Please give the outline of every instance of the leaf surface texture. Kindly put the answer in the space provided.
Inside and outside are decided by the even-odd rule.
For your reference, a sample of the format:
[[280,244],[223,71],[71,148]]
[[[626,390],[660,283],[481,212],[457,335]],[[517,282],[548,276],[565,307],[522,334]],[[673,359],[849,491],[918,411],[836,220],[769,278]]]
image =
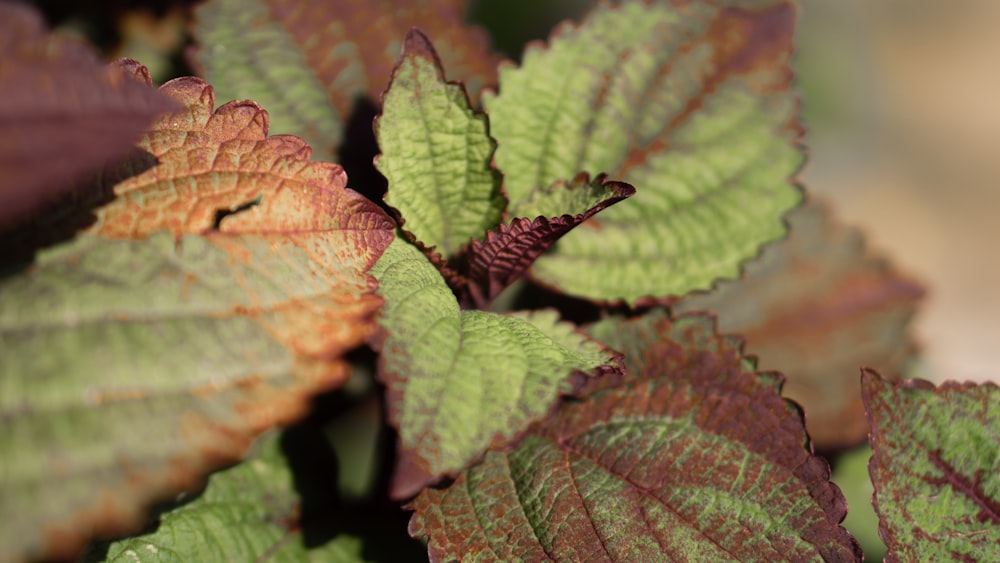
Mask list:
[[563,401],[553,419],[534,426],[513,452],[490,451],[482,463],[468,469],[447,489],[426,489],[414,502],[410,531],[415,537],[427,539],[431,560],[473,559],[522,560],[709,560],[860,561],[857,544],[839,524],[847,511],[841,493],[830,483],[828,466],[805,449],[806,438],[800,414],[778,394],[779,378],[753,373],[734,340],[718,336],[706,317],[687,317],[674,322],[657,312],[632,321],[610,318],[592,327],[590,333],[625,352],[625,383],[616,385],[594,379],[583,399]]
[[386,387],[390,422],[398,428],[400,452],[391,492],[398,498],[409,497],[444,475],[457,473],[490,446],[501,447],[518,437],[529,424],[547,415],[561,393],[572,393],[586,371],[613,371],[613,355],[559,321],[555,312],[508,314],[460,310],[456,299],[433,264],[415,247],[397,238],[371,271],[379,279],[379,294],[386,299],[378,321],[383,329],[378,348],[381,352],[379,375]]
[[879,533],[888,548],[886,562],[921,560],[948,561],[989,561],[995,559],[1000,541],[1000,391],[995,383],[981,384],[946,382],[937,387],[925,381],[911,380],[895,383],[885,380],[875,372],[866,370],[862,377],[863,394],[871,428],[872,457],[868,465],[875,491],[873,501],[880,518]]
[[[196,486],[210,470],[241,459],[257,434],[305,414],[311,394],[338,386],[348,373],[341,355],[369,337],[381,299],[375,295],[375,280],[365,273],[393,238],[393,222],[374,204],[345,187],[344,172],[336,165],[311,162],[309,148],[300,138],[268,135],[268,114],[252,102],[229,103],[215,110],[212,89],[198,78],[171,81],[161,89],[185,109],[159,118],[140,142],[141,160],[153,156],[159,164],[107,187],[117,198],[99,211],[96,223],[72,242],[42,252],[30,269],[0,282],[0,452],[0,516],[3,520],[0,557],[71,557],[92,534],[131,531],[145,523],[144,512],[150,503]],[[213,229],[219,211],[242,210],[221,220],[221,230]]]
[[520,67],[501,67],[498,94],[484,97],[498,147],[494,162],[504,174],[504,188],[511,201],[520,200],[536,188],[583,172],[602,173],[636,186],[637,195],[628,202],[603,212],[599,223],[583,226],[564,238],[532,268],[541,282],[593,300],[635,303],[708,287],[714,279],[737,276],[739,264],[755,255],[760,245],[784,234],[779,217],[799,201],[800,194],[790,181],[804,159],[797,143],[801,135],[788,61],[792,48],[794,6],[784,1],[748,3],[722,2],[679,3],[631,0],[617,5],[599,4],[579,26],[566,24],[556,30],[546,46],[528,46]]

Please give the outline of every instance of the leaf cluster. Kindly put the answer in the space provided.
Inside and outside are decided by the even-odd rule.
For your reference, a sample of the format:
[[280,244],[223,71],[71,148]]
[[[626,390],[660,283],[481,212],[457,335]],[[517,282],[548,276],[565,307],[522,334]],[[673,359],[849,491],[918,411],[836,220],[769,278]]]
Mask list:
[[[87,46],[48,33],[31,7],[0,2],[0,202],[0,510],[0,559],[193,560],[349,561],[405,556],[401,504],[409,533],[432,560],[861,560],[861,547],[841,524],[848,508],[823,456],[871,440],[871,481],[888,560],[990,560],[1000,540],[998,387],[897,381],[916,351],[906,329],[923,289],[900,274],[794,183],[805,154],[791,67],[795,6],[787,0],[625,1],[597,4],[581,21],[564,23],[544,42],[528,45],[520,63],[500,62],[483,30],[465,24],[462,1],[208,0],[193,10],[189,59],[199,76],[175,78],[154,89],[147,67],[129,58],[104,66]],[[400,551],[386,556],[384,536]]]

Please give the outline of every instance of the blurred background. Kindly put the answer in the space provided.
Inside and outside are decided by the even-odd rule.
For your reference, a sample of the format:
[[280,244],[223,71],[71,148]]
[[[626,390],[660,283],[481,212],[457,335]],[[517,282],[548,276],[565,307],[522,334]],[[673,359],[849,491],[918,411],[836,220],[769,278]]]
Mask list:
[[1000,265],[996,261],[996,244],[1000,238],[1000,105],[1000,36],[994,32],[1000,24],[1000,2],[989,0],[924,0],[842,1],[803,0],[799,32],[799,71],[812,160],[802,177],[807,186],[834,201],[841,219],[864,228],[873,247],[885,251],[900,268],[918,277],[930,290],[916,321],[916,332],[922,344],[925,366],[919,375],[936,380],[1000,380],[991,356],[1000,330]]

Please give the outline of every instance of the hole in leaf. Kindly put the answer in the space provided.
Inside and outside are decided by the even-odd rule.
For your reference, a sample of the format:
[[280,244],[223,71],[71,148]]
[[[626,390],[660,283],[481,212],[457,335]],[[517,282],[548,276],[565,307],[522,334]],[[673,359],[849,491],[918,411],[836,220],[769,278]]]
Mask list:
[[258,195],[257,197],[249,201],[228,209],[217,209],[212,228],[214,230],[220,230],[221,222],[228,216],[237,214],[260,204],[262,200],[262,196]]

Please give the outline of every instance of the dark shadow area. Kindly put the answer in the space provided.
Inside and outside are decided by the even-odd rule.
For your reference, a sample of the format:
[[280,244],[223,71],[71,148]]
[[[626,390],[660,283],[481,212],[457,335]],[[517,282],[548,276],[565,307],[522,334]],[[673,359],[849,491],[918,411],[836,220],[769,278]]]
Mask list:
[[524,45],[530,41],[547,39],[557,24],[570,18],[578,22],[588,10],[591,2],[567,0],[508,0],[504,2],[489,0],[472,0],[466,19],[469,23],[483,27],[491,34],[493,48],[515,61],[520,61]]
[[549,289],[533,283],[526,283],[523,289],[512,303],[511,310],[533,310],[549,308],[556,308],[560,313],[562,319],[580,325],[596,322],[610,313],[621,312],[616,309],[609,309],[585,299],[575,297]]
[[374,166],[373,159],[379,152],[374,132],[373,119],[380,113],[380,109],[375,102],[361,95],[356,100],[347,121],[344,134],[344,143],[338,150],[338,158],[348,177],[348,186],[389,211],[382,201],[387,188],[387,180]]
[[121,41],[119,26],[119,20],[126,13],[140,10],[150,12],[157,17],[161,17],[175,7],[189,9],[198,4],[200,0],[106,0],[102,2],[87,3],[68,0],[35,0],[29,3],[42,12],[50,27],[54,27],[71,22],[79,22],[87,33],[87,38],[102,52],[113,50]]
[[[371,495],[355,501],[343,499],[337,489],[340,466],[325,430],[326,426],[348,408],[376,395],[379,401],[384,401],[382,387],[374,386],[358,395],[341,389],[315,397],[310,415],[284,432],[281,439],[281,446],[294,475],[295,488],[301,499],[300,525],[304,544],[310,548],[320,546],[343,534],[360,538],[363,543],[363,557],[367,560],[392,562],[426,559],[426,550],[419,542],[409,537],[407,529],[410,513],[401,508],[401,504],[387,497],[395,449],[396,435],[387,428],[380,432],[377,445],[377,468]],[[376,355],[369,349],[363,347],[348,356],[353,364],[364,364],[364,370],[374,370]]]
[[96,220],[95,210],[115,199],[113,188],[116,184],[128,178],[139,175],[158,164],[156,157],[147,151],[133,149],[130,154],[116,164],[107,167],[88,181],[81,182],[79,187],[19,223],[0,231],[0,280],[15,274],[30,266],[39,250],[71,240],[78,232],[91,226]]

